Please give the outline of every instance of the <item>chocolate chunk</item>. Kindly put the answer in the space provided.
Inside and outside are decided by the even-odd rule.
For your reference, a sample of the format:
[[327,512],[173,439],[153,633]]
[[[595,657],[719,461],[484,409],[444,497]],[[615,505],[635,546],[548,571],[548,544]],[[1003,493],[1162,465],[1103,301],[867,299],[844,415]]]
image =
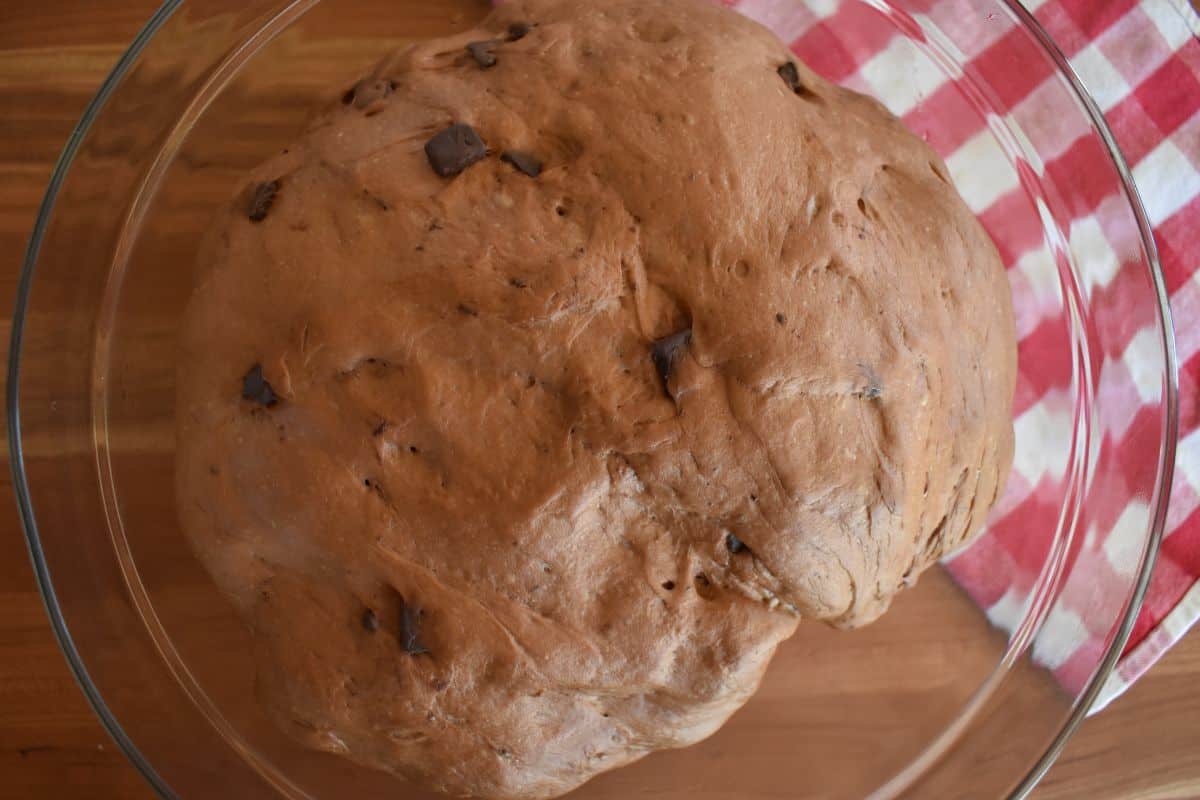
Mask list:
[[777,324],[785,324],[786,320],[786,316],[782,313],[777,313],[775,317]]
[[860,369],[866,378],[866,385],[862,388],[854,393],[857,396],[865,399],[874,401],[881,398],[884,391],[882,379],[878,375],[873,368],[865,364],[859,364]]
[[736,536],[732,533],[727,533],[725,541],[727,549],[733,554],[737,554],[749,551],[749,547]]
[[798,69],[794,63],[789,62],[778,68],[778,73],[791,90],[795,94],[803,99],[813,102],[820,102],[821,98],[811,89],[803,84],[800,78]]
[[538,177],[541,173],[543,169],[543,165],[541,161],[531,154],[519,151],[506,151],[501,156],[501,160],[513,166],[520,172],[532,178]]
[[487,146],[471,126],[459,123],[451,126],[437,134],[425,145],[425,151],[431,166],[440,177],[454,177],[469,167],[487,156]]
[[257,403],[262,406],[270,408],[278,404],[279,400],[278,396],[264,376],[261,364],[255,364],[243,378],[242,398]]
[[798,69],[793,62],[788,62],[778,68],[777,72],[792,91],[798,94],[803,92],[804,88],[801,82]]
[[380,625],[377,615],[371,608],[365,609],[361,617],[361,623],[365,630],[371,632],[375,632],[379,629]]
[[503,40],[496,39],[469,43],[466,48],[474,60],[481,69],[487,69],[493,67],[497,64],[498,60],[494,50],[496,46],[503,44]]
[[407,653],[414,655],[428,654],[430,652],[422,643],[420,639],[420,630],[424,613],[422,609],[416,608],[401,600],[400,615],[399,639],[401,648]]
[[342,97],[343,104],[353,103],[356,108],[361,110],[366,109],[392,93],[395,88],[395,83],[387,79],[375,79],[367,78],[358,83]]
[[529,34],[532,28],[530,24],[522,22],[517,22],[509,25],[507,32],[509,41],[517,41],[523,38]]
[[670,591],[674,590],[676,585],[674,581],[668,580],[661,584],[663,589]]
[[280,182],[277,180],[259,184],[255,189],[247,212],[249,219],[253,222],[261,222],[266,218],[274,203],[280,187]]
[[690,328],[654,342],[651,348],[651,357],[658,373],[664,384],[664,388],[668,387],[671,375],[676,364],[690,344],[692,336],[692,331]]

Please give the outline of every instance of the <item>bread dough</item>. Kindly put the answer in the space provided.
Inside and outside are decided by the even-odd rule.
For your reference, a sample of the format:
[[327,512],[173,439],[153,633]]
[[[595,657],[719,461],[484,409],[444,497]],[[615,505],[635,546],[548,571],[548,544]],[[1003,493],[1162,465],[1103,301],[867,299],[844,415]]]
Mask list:
[[179,376],[178,498],[184,527],[203,561],[253,629],[265,707],[300,741],[453,793],[489,798],[549,798],[657,749],[687,746],[713,733],[755,690],[776,647],[804,619],[853,628],[883,613],[895,593],[979,529],[1011,466],[1015,341],[1010,294],[996,249],[950,184],[944,163],[875,101],[821,81],[761,26],[704,0],[523,0],[505,5],[475,31],[405,49],[385,60],[288,149],[259,168],[220,217],[201,254],[203,274],[184,321]]

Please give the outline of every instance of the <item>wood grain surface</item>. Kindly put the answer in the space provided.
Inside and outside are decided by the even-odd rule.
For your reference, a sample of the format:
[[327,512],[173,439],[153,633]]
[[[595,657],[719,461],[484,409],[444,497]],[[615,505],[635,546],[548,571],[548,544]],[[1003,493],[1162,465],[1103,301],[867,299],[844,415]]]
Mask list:
[[[0,336],[7,342],[21,256],[54,161],[88,99],[157,3],[148,0],[0,0]],[[152,793],[104,733],[79,692],[54,641],[32,575],[5,465],[0,493],[0,799],[14,798],[150,798]],[[1200,634],[1191,635],[1131,691],[1101,715],[1087,721],[1034,796],[1045,800],[1067,798],[1156,800],[1200,797],[1200,660]]]

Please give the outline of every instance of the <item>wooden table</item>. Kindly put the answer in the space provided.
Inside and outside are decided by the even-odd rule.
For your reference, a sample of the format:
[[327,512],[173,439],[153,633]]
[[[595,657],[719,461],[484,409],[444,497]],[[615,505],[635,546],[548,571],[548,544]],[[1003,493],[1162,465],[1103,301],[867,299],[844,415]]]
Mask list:
[[[6,343],[21,256],[53,163],[83,107],[123,49],[157,4],[150,0],[4,0],[0,16],[0,335]],[[9,485],[0,492],[0,777],[0,798],[147,798],[152,794],[94,719],[73,681],[53,639],[32,576]],[[1200,798],[1200,631],[1185,639],[1153,672],[1103,714],[1087,721],[1036,794],[1039,798]],[[6,464],[0,479],[11,484]]]

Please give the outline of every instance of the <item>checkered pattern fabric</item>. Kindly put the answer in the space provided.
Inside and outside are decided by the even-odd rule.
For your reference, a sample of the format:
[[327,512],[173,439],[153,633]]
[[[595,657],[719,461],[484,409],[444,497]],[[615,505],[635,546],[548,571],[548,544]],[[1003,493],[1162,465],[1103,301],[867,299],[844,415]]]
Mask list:
[[[939,44],[993,91],[988,103],[1023,130],[1036,132],[1042,168],[1050,178],[1070,174],[1080,221],[1070,228],[1070,250],[1087,264],[1091,290],[1118,292],[1122,281],[1140,279],[1121,270],[1104,216],[1121,208],[1106,176],[1089,186],[1089,165],[1107,158],[1096,142],[1046,117],[1043,93],[1059,90],[1049,62],[1031,55],[1029,37],[1005,14],[968,15],[956,0],[921,0],[904,4],[910,13],[887,16],[865,4],[784,0],[723,0],[728,5],[774,29],[804,61],[827,78],[878,97],[944,156],[962,195],[996,239],[1008,267],[1019,310],[1018,327],[1022,353],[1046,354],[1065,350],[1045,319],[1059,310],[1058,286],[1049,284],[1042,227],[1019,228],[1031,215],[1013,210],[1027,202],[1017,173],[947,70],[906,52],[913,46],[901,32],[945,34]],[[1101,708],[1151,666],[1200,616],[1200,418],[1196,399],[1200,370],[1200,22],[1186,0],[1024,0],[1064,52],[1106,116],[1130,166],[1156,235],[1177,324],[1182,374],[1181,451],[1166,538],[1149,593],[1124,657],[1093,710]],[[1042,476],[1063,474],[1069,440],[1019,454],[1010,486],[985,539],[948,567],[997,626],[1011,629],[1018,622],[1046,555],[1046,544],[1030,535],[1030,520],[1045,520],[1046,503],[1057,503],[1058,482],[1047,491]],[[1112,473],[1156,450],[1159,431],[1144,407],[1160,397],[1156,337],[1142,324],[1111,313],[1098,321],[1107,342],[1122,342],[1124,349],[1102,354],[1099,382],[1128,389],[1105,392],[1105,403],[1121,403],[1123,412],[1105,431],[1097,459],[1115,464]],[[1114,490],[1112,508],[1098,508],[1091,528],[1070,554],[1098,584],[1114,574],[1127,584],[1151,510]],[[1064,596],[1045,620],[1047,634],[1034,643],[1034,657],[1073,690],[1086,682],[1108,631],[1090,631],[1078,610],[1087,599]],[[1022,369],[1016,404],[1017,437],[1069,436],[1073,399],[1049,377],[1064,374],[1058,369]]]

